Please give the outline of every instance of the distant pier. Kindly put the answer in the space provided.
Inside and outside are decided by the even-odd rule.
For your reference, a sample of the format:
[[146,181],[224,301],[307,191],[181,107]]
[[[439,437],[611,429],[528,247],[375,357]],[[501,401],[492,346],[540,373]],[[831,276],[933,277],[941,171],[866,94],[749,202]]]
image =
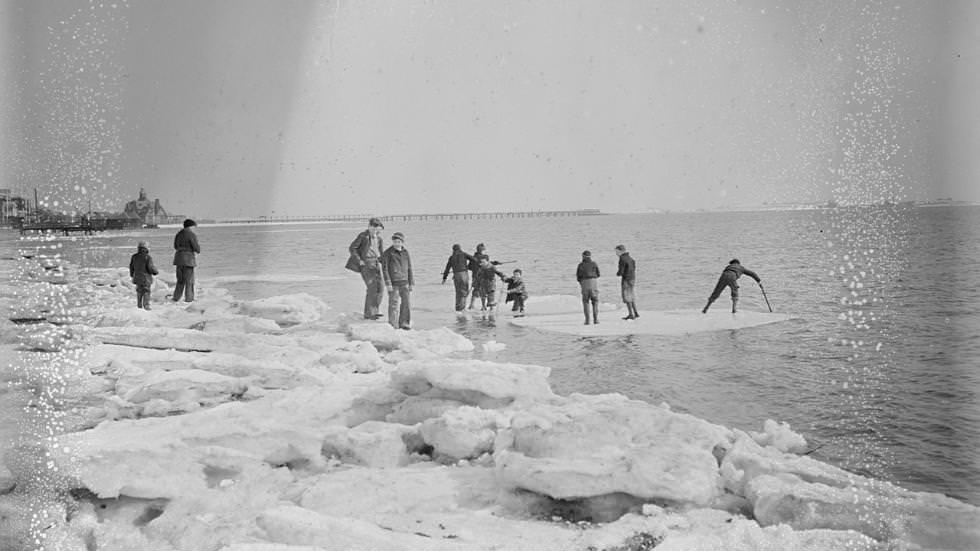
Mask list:
[[21,234],[30,233],[59,233],[67,236],[74,233],[90,235],[107,230],[121,230],[138,228],[140,226],[129,219],[87,219],[68,218],[62,219],[31,221],[23,221],[18,228]]
[[255,218],[214,220],[214,223],[233,224],[278,223],[307,222],[365,222],[372,217],[376,217],[385,222],[394,221],[460,220],[477,219],[554,217],[587,216],[603,215],[598,209],[581,209],[579,210],[532,211],[498,211],[476,212],[440,213],[376,215],[366,214],[302,216],[264,216]]

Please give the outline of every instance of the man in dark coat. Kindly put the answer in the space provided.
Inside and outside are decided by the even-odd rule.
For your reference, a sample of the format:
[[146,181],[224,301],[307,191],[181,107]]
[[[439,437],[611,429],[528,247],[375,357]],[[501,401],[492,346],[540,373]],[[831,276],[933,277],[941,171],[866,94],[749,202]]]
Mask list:
[[736,308],[739,295],[739,287],[737,280],[743,273],[753,278],[761,285],[761,280],[755,272],[743,267],[738,259],[732,259],[723,271],[718,281],[714,290],[710,296],[706,305],[701,312],[706,313],[711,304],[717,299],[726,287],[730,287],[731,291],[732,309],[732,313],[736,313]]
[[577,268],[576,276],[581,288],[582,303],[585,316],[585,325],[590,325],[590,311],[589,307],[591,303],[591,323],[598,324],[598,302],[599,298],[598,279],[600,276],[598,265],[592,260],[590,251],[587,250],[582,253],[582,260]]
[[452,245],[452,252],[448,260],[442,276],[442,282],[444,285],[451,271],[453,275],[453,281],[455,289],[455,312],[460,313],[466,308],[466,298],[469,293],[470,281],[470,270],[469,266],[470,262],[474,260],[474,257],[464,252],[459,244]]
[[639,317],[635,304],[635,295],[634,291],[635,277],[635,261],[631,258],[624,245],[619,244],[615,248],[615,252],[619,256],[617,276],[621,276],[621,288],[622,298],[628,309],[628,315],[622,319],[626,320],[632,320]]
[[360,272],[366,288],[363,317],[372,320],[378,319],[383,316],[379,311],[384,289],[384,284],[381,271],[380,259],[383,249],[383,241],[381,235],[384,226],[378,218],[370,218],[368,229],[360,233],[349,246],[350,256],[348,260],[347,268]]
[[193,219],[185,219],[183,223],[183,229],[176,234],[174,240],[175,253],[173,263],[176,268],[176,282],[171,301],[178,302],[183,293],[185,302],[192,302],[194,298],[196,255],[200,253],[200,248],[194,230],[196,223]]

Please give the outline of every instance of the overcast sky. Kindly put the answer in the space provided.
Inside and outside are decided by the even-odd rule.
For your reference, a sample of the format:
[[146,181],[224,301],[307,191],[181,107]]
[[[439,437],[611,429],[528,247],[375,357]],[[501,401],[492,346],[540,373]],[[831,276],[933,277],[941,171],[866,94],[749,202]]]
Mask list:
[[46,205],[65,210],[118,210],[143,187],[172,212],[198,217],[600,208],[607,211],[675,210],[807,201],[865,202],[943,197],[980,202],[980,103],[980,2],[930,2],[626,1],[424,1],[176,0],[35,2],[0,0],[0,127],[3,131],[1,186],[32,194],[35,186]]

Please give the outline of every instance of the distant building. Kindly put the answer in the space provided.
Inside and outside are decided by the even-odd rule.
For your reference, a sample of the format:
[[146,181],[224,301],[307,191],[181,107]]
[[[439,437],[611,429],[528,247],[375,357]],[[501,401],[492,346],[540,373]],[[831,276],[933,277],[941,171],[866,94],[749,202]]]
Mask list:
[[152,201],[147,199],[145,189],[141,188],[137,199],[126,203],[123,213],[127,218],[138,218],[144,226],[155,226],[161,223],[167,223],[170,218],[167,212],[160,203],[159,198]]
[[30,207],[30,200],[17,196],[13,194],[11,189],[7,188],[0,188],[0,226],[19,226],[24,217],[28,214]]

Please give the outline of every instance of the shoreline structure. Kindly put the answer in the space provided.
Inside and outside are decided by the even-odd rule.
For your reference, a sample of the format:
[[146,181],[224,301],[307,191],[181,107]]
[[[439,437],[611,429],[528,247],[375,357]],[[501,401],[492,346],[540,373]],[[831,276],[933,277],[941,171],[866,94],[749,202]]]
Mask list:
[[18,288],[2,297],[10,319],[37,320],[26,325],[3,321],[18,343],[4,345],[15,357],[13,382],[34,394],[28,425],[0,463],[0,549],[296,551],[335,550],[592,550],[791,549],[795,550],[980,549],[980,509],[940,494],[916,492],[847,472],[806,456],[806,440],[786,425],[768,420],[760,433],[739,431],[616,394],[558,396],[550,390],[547,367],[482,361],[477,344],[447,329],[398,331],[381,322],[363,322],[333,311],[319,298],[303,294],[240,302],[221,289],[208,289],[192,304],[164,302],[171,278],[158,276],[152,292],[154,311],[137,310],[126,269],[74,269],[39,243],[38,250],[17,260]]

